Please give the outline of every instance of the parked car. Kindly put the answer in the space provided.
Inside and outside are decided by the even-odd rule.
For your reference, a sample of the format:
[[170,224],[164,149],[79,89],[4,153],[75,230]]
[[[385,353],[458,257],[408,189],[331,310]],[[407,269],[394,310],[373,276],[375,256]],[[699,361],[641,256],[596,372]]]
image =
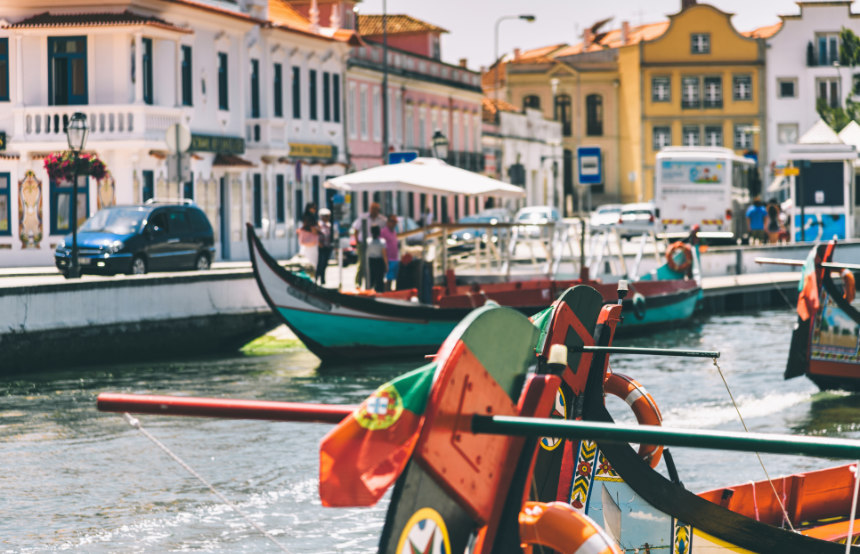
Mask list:
[[[213,229],[205,214],[190,202],[184,203],[170,203],[148,202],[142,205],[115,206],[101,209],[81,226],[77,233],[78,259],[82,273],[92,273],[112,275],[117,273],[142,274],[151,271],[167,271],[183,269],[208,269],[213,259],[215,250]],[[54,253],[56,267],[65,275],[69,269],[72,247],[72,235],[68,234],[58,245]]]
[[622,209],[617,224],[619,232],[623,238],[629,238],[643,234],[657,229],[656,220],[656,208],[654,202],[648,202],[644,203],[637,203],[625,204]]
[[549,206],[530,206],[519,209],[514,219],[514,223],[522,223],[526,225],[519,227],[519,231],[522,236],[529,238],[538,238],[542,236],[548,236],[549,228],[537,225],[552,222],[559,223],[561,220],[560,214],[556,208]]
[[[448,248],[456,250],[469,250],[474,249],[475,243],[475,238],[481,239],[483,246],[487,241],[487,237],[491,236],[494,242],[498,240],[499,231],[495,231],[490,235],[487,234],[487,228],[466,228],[456,230],[449,235],[448,242]],[[510,223],[512,219],[510,213],[505,208],[494,208],[461,218],[458,222],[463,224],[474,223],[494,224],[495,223]]]
[[597,207],[590,215],[589,225],[592,233],[602,232],[611,228],[618,223],[623,206],[623,204],[606,204]]

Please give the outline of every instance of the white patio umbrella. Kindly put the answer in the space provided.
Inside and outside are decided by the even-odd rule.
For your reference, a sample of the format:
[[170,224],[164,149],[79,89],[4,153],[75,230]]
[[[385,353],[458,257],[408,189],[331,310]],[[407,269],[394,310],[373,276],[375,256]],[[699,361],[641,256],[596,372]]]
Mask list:
[[460,194],[468,196],[488,196],[504,198],[523,198],[526,194],[523,188],[449,165],[443,161],[433,158],[419,158],[407,163],[383,165],[333,178],[325,182],[325,187],[345,192],[355,192],[395,191],[445,195]]

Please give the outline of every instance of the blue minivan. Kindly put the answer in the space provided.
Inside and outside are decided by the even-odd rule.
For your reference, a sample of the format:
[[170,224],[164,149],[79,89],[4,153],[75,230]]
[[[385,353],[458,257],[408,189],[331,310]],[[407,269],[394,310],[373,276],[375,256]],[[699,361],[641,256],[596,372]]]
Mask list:
[[[77,233],[78,257],[81,272],[111,275],[119,273],[142,274],[151,271],[167,271],[185,269],[208,270],[215,254],[213,229],[205,214],[189,201],[184,203],[170,203],[148,202],[143,205],[113,206],[101,209],[81,226]],[[65,276],[68,272],[72,248],[72,235],[68,234],[58,245],[54,254],[56,266]]]

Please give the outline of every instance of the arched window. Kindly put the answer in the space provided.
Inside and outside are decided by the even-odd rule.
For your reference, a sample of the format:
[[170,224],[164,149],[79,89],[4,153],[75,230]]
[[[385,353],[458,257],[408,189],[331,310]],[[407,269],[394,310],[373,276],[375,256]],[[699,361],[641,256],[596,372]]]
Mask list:
[[597,94],[591,94],[586,97],[586,134],[590,136],[603,136],[603,113],[602,96]]
[[560,94],[555,97],[554,114],[554,120],[562,122],[562,131],[564,136],[571,136],[572,132],[571,115],[572,117],[571,106],[571,97],[566,94]]
[[536,95],[528,95],[523,98],[523,110],[529,108],[536,109],[540,110],[540,97]]

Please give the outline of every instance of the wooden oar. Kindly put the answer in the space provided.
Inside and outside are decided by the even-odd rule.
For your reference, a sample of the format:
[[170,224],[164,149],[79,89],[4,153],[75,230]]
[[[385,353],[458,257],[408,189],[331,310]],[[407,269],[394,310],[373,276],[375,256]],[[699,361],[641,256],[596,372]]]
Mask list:
[[716,358],[720,357],[720,351],[708,351],[654,348],[620,347],[610,346],[573,346],[569,349],[574,352],[607,353],[631,354],[667,356],[686,357],[695,357]]
[[355,410],[357,406],[228,399],[108,393],[101,393],[97,399],[98,411],[139,413],[165,415],[211,417],[220,417],[236,419],[252,419],[278,421],[338,423]]
[[[803,266],[806,262],[803,260],[783,259],[777,258],[767,258],[761,257],[753,259],[756,263],[763,264],[783,265],[792,266]],[[819,264],[822,267],[832,269],[848,269],[854,271],[860,271],[860,265],[856,264],[826,262]]]
[[476,433],[523,436],[532,436],[617,442],[633,442],[674,446],[782,454],[789,454],[854,459],[860,458],[860,441],[855,440],[772,434],[686,429],[540,418],[525,418],[513,416],[496,416],[474,415],[472,419],[472,431]]

